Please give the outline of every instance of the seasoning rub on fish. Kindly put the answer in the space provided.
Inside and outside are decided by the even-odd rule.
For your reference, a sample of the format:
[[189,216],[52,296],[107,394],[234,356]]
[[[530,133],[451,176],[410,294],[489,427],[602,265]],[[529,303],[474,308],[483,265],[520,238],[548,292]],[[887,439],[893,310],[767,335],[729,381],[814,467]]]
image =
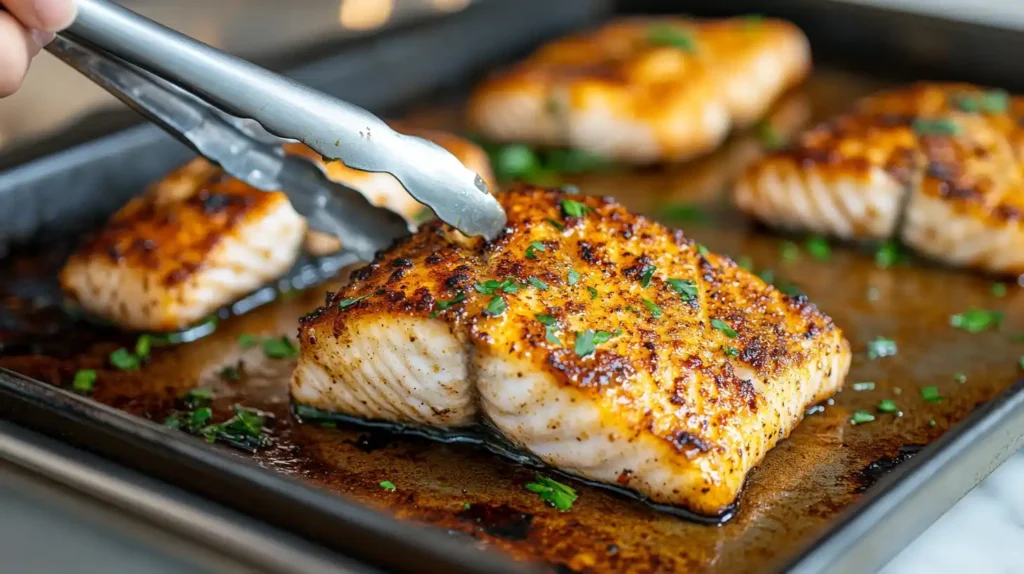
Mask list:
[[926,256],[955,265],[1015,276],[1024,273],[1024,130],[1019,119],[1024,115],[1024,98],[967,84],[922,83],[865,98],[851,112],[806,131],[792,144],[749,167],[734,190],[734,200],[740,209],[772,226],[838,236],[847,239],[898,239]]
[[804,298],[790,298],[729,260],[656,223],[634,215],[611,201],[524,187],[498,196],[508,215],[508,231],[492,242],[465,238],[444,224],[430,223],[354,274],[353,281],[301,322],[301,356],[290,387],[294,403],[353,416],[404,423],[454,427],[486,419],[509,440],[556,467],[586,478],[627,486],[659,502],[681,505],[705,514],[718,514],[736,499],[747,473],[800,422],[807,407],[838,392],[848,369],[851,352],[839,329]]
[[812,67],[808,41],[798,28],[785,21],[753,17],[707,20],[668,17],[619,19],[594,31],[566,37],[547,44],[510,69],[484,81],[474,92],[467,107],[470,123],[483,135],[496,141],[571,147],[622,162],[641,164],[684,159],[716,149],[733,127],[747,126],[763,116],[784,91],[802,81]]
[[[306,229],[305,220],[293,210],[284,193],[260,191],[232,178],[203,158],[196,158],[153,185],[143,196],[132,200],[70,258],[59,278],[65,291],[88,311],[132,330],[173,331],[188,327],[218,309],[285,273],[295,263],[304,243],[308,252],[320,256],[340,249],[338,238]],[[366,195],[374,204],[384,206],[415,223],[424,209],[391,174],[360,172],[337,161],[324,164],[328,176]],[[493,185],[489,160],[480,148],[461,138],[443,132],[416,130],[396,126],[401,132],[427,138],[444,147]],[[286,152],[305,155],[318,162],[324,161],[304,144],[286,143]]]

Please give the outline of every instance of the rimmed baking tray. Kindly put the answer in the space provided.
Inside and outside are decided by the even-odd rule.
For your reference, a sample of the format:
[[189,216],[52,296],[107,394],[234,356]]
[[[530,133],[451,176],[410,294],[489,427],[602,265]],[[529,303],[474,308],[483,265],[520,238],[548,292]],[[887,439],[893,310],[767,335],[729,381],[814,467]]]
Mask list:
[[[874,381],[872,391],[846,391],[812,415],[751,474],[735,518],[720,526],[699,525],[655,512],[642,504],[580,484],[581,497],[569,513],[558,513],[521,487],[534,473],[471,447],[438,444],[359,429],[294,425],[281,388],[291,364],[238,349],[237,335],[293,333],[296,317],[321,299],[316,289],[221,323],[214,334],[194,344],[156,349],[151,364],[137,374],[103,371],[91,400],[62,389],[79,366],[102,368],[105,355],[132,337],[51,317],[44,308],[69,238],[89,229],[141,188],[187,157],[185,150],[153,128],[143,126],[47,157],[0,175],[0,242],[12,250],[0,269],[9,325],[0,327],[0,385],[0,416],[115,460],[369,563],[398,571],[506,571],[530,565],[584,571],[743,571],[772,569],[862,571],[880,566],[1021,444],[1024,402],[1016,359],[1024,348],[1012,342],[1006,330],[1024,327],[1023,300],[1012,285],[1001,299],[989,293],[991,280],[918,262],[890,269],[876,269],[869,252],[854,246],[834,246],[828,263],[804,256],[794,263],[779,261],[779,239],[721,208],[721,188],[758,149],[750,134],[738,134],[721,151],[691,164],[638,172],[615,171],[573,179],[587,193],[613,193],[634,209],[673,218],[673,205],[700,205],[709,217],[684,225],[689,235],[799,286],[843,327],[858,353],[849,382]],[[615,8],[604,2],[485,1],[449,18],[408,27],[350,46],[345,52],[297,72],[296,77],[378,111],[406,115],[414,122],[451,126],[452,106],[474,78],[556,33],[588,26]],[[1002,31],[845,5],[798,1],[773,3],[772,9],[805,27],[822,69],[805,87],[785,99],[770,119],[781,131],[833,112],[864,92],[910,78],[959,78],[1015,88],[1014,79],[971,59],[1017,45],[1019,37]],[[158,425],[179,394],[196,385],[215,387],[221,411],[236,401],[277,413],[276,448],[251,456],[203,443]],[[948,316],[971,306],[999,307],[1006,312],[1004,331],[970,334],[948,328]],[[709,8],[693,3],[626,2],[618,9],[656,11],[668,4],[690,13],[765,11],[751,3],[723,2]],[[943,60],[946,51],[916,52],[909,48],[917,36],[982,48],[956,59]],[[852,410],[871,409],[882,399],[896,399],[904,416],[880,416],[870,425],[849,425]],[[864,355],[865,344],[879,335],[895,339],[898,355],[872,361]],[[852,71],[868,65],[881,43],[889,56],[879,78]],[[239,385],[218,380],[217,370],[243,360],[247,375]],[[944,399],[936,403],[923,400],[920,391],[935,385]],[[918,34],[885,35],[896,23]],[[382,480],[396,484],[395,492],[379,487]]]

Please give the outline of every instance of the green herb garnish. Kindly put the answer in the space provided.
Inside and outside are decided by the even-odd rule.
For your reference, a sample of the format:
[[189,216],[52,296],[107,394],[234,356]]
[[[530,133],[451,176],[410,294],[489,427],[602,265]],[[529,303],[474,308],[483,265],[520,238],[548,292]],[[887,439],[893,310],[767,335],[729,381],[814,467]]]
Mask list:
[[541,169],[541,163],[535,152],[530,147],[520,144],[513,144],[499,147],[492,156],[496,176],[503,181],[518,179],[532,179]]
[[651,26],[648,31],[648,42],[653,45],[658,46],[670,46],[686,52],[695,52],[695,45],[693,39],[688,33],[678,28],[663,24]]
[[542,252],[546,252],[546,247],[542,242],[538,241],[532,241],[525,251],[525,257],[528,259],[537,259],[536,251]]
[[959,126],[950,119],[946,118],[919,118],[914,120],[912,125],[913,129],[918,135],[925,136],[947,136],[956,135],[961,132]]
[[852,414],[850,421],[852,425],[864,424],[875,420],[874,415],[867,411],[863,410],[858,410]]
[[372,293],[361,296],[353,298],[347,298],[343,300],[339,303],[339,309],[343,310],[348,308],[358,303],[359,302],[368,298],[372,295]]
[[576,285],[581,277],[581,274],[574,270],[569,269],[567,277],[568,285],[572,286]]
[[270,338],[262,340],[262,348],[265,356],[272,359],[284,359],[297,357],[299,354],[299,348],[286,336],[282,336],[278,338]]
[[666,280],[666,282],[672,290],[676,292],[684,302],[690,302],[696,299],[697,295],[697,290],[695,282],[691,280],[672,278]]
[[752,258],[748,256],[742,256],[736,260],[737,266],[747,271],[752,271],[754,266]]
[[617,330],[611,332],[586,330],[581,333],[577,333],[574,348],[575,353],[582,358],[594,353],[597,345],[604,343],[621,334],[621,330]]
[[208,406],[212,403],[213,395],[212,389],[203,387],[196,388],[193,388],[183,395],[182,400],[188,409],[194,409],[205,406]]
[[97,379],[97,373],[95,370],[87,369],[79,370],[73,375],[72,388],[75,392],[82,394],[87,394],[93,390]]
[[884,242],[876,248],[874,259],[877,267],[885,269],[902,263],[905,259],[905,255],[899,243],[894,242]]
[[507,308],[507,305],[504,300],[500,295],[495,295],[490,301],[484,311],[484,313],[490,316],[498,316],[505,312]]
[[826,239],[821,237],[812,237],[807,240],[806,245],[807,252],[816,260],[821,261],[829,261],[831,254],[830,245]]
[[727,347],[724,347],[724,352],[727,356],[732,357],[736,357],[739,355],[739,351],[737,348],[729,346],[725,346]]
[[758,139],[766,151],[772,151],[784,147],[786,143],[785,137],[766,119],[758,122],[755,127],[755,132]]
[[556,333],[557,329],[557,320],[554,316],[547,314],[537,314],[536,319],[545,326],[545,333],[546,339],[549,343],[560,346],[561,342],[558,338]]
[[792,241],[782,241],[780,245],[780,259],[784,262],[788,263],[798,260],[800,256],[800,249],[798,245]]
[[567,199],[563,199],[561,202],[561,208],[565,217],[583,217],[591,209],[584,204],[578,201]]
[[241,378],[243,364],[240,362],[235,365],[226,366],[218,371],[218,376],[222,379],[231,382],[238,382]]
[[394,491],[398,488],[390,481],[383,481],[379,483],[379,486],[384,489],[390,491]]
[[[465,300],[466,298],[466,292],[459,291],[454,298],[447,300],[441,300],[436,303],[436,309],[435,313],[438,311],[443,311]],[[437,315],[432,315],[432,317]]]
[[960,94],[953,97],[953,104],[961,111],[972,113],[1003,113],[1007,111],[1009,104],[1009,96],[1007,92],[999,90],[980,93],[982,94]]
[[644,270],[641,279],[641,286],[644,288],[650,287],[649,286],[657,268],[652,265],[648,265]]
[[1001,298],[1006,296],[1008,291],[1006,284],[1002,283],[993,283],[990,289],[993,296]]
[[141,361],[139,357],[124,348],[120,348],[110,354],[109,359],[111,365],[121,370],[136,370],[140,367]]
[[148,334],[141,334],[136,342],[135,353],[140,359],[146,359],[150,355],[153,342],[152,336]]
[[641,300],[645,306],[649,311],[653,318],[658,319],[663,316],[663,312],[661,308],[651,300],[645,298]]
[[935,386],[927,386],[922,388],[920,392],[922,399],[928,402],[940,402],[942,398],[937,387]]
[[867,347],[868,359],[873,360],[896,355],[898,350],[897,348],[897,344],[892,340],[880,336],[868,343]]
[[880,401],[877,407],[877,410],[882,413],[896,413],[900,411],[894,400],[889,399],[885,399]]
[[587,289],[591,296],[591,300],[595,300],[598,296],[598,291],[593,287],[587,287]]
[[875,388],[875,382],[858,382],[854,383],[852,387],[854,391],[869,391]]
[[723,321],[718,319],[712,319],[711,324],[714,328],[718,330],[730,338],[735,338],[739,335],[737,333],[730,325]]
[[254,347],[258,344],[258,338],[252,334],[244,333],[239,335],[238,340],[239,345],[243,348],[246,349]]
[[709,253],[709,249],[704,245],[699,243],[697,244],[696,245],[696,249],[699,255],[704,256],[708,255]]
[[657,219],[668,222],[685,222],[692,223],[701,222],[707,219],[706,214],[702,208],[694,205],[682,203],[675,203],[666,205],[660,208],[657,213]]
[[475,290],[480,293],[489,295],[499,291],[503,291],[507,293],[514,293],[518,292],[518,286],[513,279],[509,278],[500,282],[495,280],[488,280],[481,283],[474,284]]
[[1024,369],[1024,356],[1021,356],[1018,361],[1018,365],[1023,369]]
[[565,227],[563,224],[549,218],[550,219],[546,219],[546,221],[560,231],[564,231]]
[[541,475],[539,474],[535,475],[535,481],[525,484],[526,489],[539,495],[541,499],[550,504],[561,512],[565,512],[569,510],[578,497],[577,493],[573,488]]
[[967,376],[963,373],[956,373],[953,378],[956,383],[962,384],[966,382],[967,380]]
[[950,325],[955,328],[963,329],[971,333],[977,333],[992,328],[996,328],[1003,322],[1004,314],[1000,311],[977,309],[970,309],[962,313],[954,315],[950,317]]
[[528,282],[536,288],[543,291],[548,290],[549,286],[544,282],[533,276],[527,278]]

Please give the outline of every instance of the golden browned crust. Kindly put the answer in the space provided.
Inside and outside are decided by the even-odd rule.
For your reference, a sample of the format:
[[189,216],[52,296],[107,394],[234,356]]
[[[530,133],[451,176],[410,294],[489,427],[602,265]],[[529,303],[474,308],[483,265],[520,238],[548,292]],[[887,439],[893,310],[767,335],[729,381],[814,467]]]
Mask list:
[[[510,357],[598,401],[602,409],[641,434],[653,434],[690,458],[709,457],[709,482],[730,484],[706,497],[702,510],[720,509],[732,501],[747,470],[793,426],[807,405],[796,389],[804,380],[816,390],[806,396],[811,402],[823,400],[838,388],[848,362],[848,345],[830,319],[803,298],[794,300],[722,256],[709,253],[678,232],[631,214],[612,201],[524,187],[498,196],[508,215],[508,231],[492,242],[452,243],[453,229],[433,222],[378,257],[375,262],[353,274],[353,282],[329,297],[325,306],[303,319],[299,334],[302,345],[316,346],[316,337],[330,332],[342,345],[351,332],[345,324],[391,316],[434,317],[465,333],[483,351]],[[610,333],[611,338],[583,357],[574,348],[585,331]],[[514,292],[480,293],[479,284],[511,280]],[[692,281],[696,296],[690,301],[671,285],[676,280]],[[563,199],[582,203],[587,211],[581,218],[567,214]],[[556,345],[536,313],[550,314],[555,320]],[[494,316],[496,296],[503,300],[508,309]]]
[[685,158],[715,149],[732,125],[744,126],[761,117],[785,90],[801,81],[810,70],[810,54],[801,30],[786,21],[743,18],[704,21],[672,17],[620,19],[593,31],[559,39],[542,47],[521,63],[483,82],[474,92],[467,107],[470,122],[485,135],[497,140],[571,146],[638,163]]

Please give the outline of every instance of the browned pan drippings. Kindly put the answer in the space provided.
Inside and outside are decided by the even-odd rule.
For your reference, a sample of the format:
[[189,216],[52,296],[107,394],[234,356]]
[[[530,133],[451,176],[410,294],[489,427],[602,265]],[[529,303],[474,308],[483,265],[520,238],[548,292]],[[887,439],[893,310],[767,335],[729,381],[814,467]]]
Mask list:
[[[1011,333],[1024,333],[1024,294],[1013,284],[1003,298],[992,294],[991,279],[919,263],[885,270],[877,268],[869,253],[833,245],[830,261],[814,261],[805,250],[796,262],[780,262],[780,239],[724,210],[720,192],[749,156],[750,139],[734,138],[728,148],[688,166],[586,176],[576,181],[584,192],[615,196],[635,210],[648,211],[673,201],[700,202],[716,214],[710,223],[685,224],[686,233],[718,252],[749,257],[757,270],[772,268],[777,276],[797,285],[844,329],[856,352],[846,389],[825,409],[807,417],[790,438],[779,444],[750,476],[734,519],[718,527],[691,523],[596,488],[575,484],[581,495],[569,512],[559,513],[523,487],[535,473],[477,448],[389,436],[385,433],[295,424],[289,414],[287,383],[293,360],[269,360],[259,348],[241,349],[237,338],[243,333],[265,336],[295,333],[298,317],[323,302],[322,288],[221,323],[215,334],[192,344],[154,349],[151,363],[138,372],[119,371],[106,364],[109,352],[135,339],[110,329],[83,326],[33,308],[30,301],[10,295],[15,283],[24,287],[34,273],[51,275],[60,261],[59,253],[18,256],[2,263],[0,297],[6,315],[28,319],[15,329],[0,322],[0,365],[50,383],[69,385],[77,368],[98,369],[95,400],[161,422],[183,392],[194,387],[212,387],[221,416],[236,402],[276,414],[274,447],[255,455],[260,463],[362,503],[472,537],[522,558],[587,571],[755,571],[802,548],[883,473],[938,437],[978,407],[1012,385],[1019,375],[1024,343],[1012,341]],[[873,85],[821,73],[807,87],[817,117],[836,112]],[[972,307],[1003,310],[1006,317],[1001,329],[973,334],[949,327],[949,316]],[[869,361],[866,344],[881,335],[897,343],[897,355]],[[880,414],[875,408],[882,399],[893,399],[904,415]],[[223,381],[217,371],[242,363],[239,382]],[[852,426],[850,416],[860,408],[875,414],[875,421]],[[923,400],[920,389],[935,385],[942,398],[938,403]],[[854,391],[854,382],[875,382],[874,390]],[[382,480],[395,484],[394,492],[381,487]]]

